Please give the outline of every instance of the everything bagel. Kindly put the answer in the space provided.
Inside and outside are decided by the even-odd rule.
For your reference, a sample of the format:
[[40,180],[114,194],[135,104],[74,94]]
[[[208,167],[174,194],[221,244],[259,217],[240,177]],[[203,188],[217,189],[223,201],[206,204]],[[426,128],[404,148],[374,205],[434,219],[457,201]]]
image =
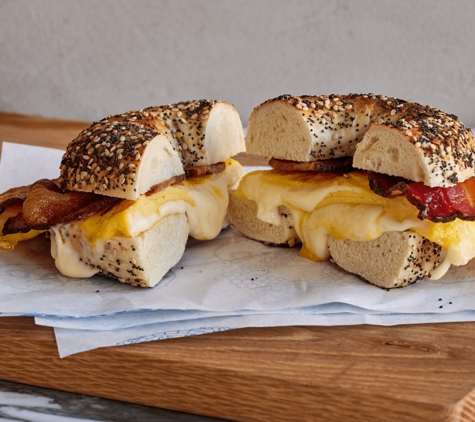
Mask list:
[[107,117],[83,130],[68,146],[62,160],[60,177],[63,189],[87,192],[92,192],[134,200],[146,192],[153,186],[173,177],[184,174],[184,168],[211,165],[221,162],[245,150],[241,120],[235,108],[226,102],[211,100],[184,101],[170,105],[156,106]]

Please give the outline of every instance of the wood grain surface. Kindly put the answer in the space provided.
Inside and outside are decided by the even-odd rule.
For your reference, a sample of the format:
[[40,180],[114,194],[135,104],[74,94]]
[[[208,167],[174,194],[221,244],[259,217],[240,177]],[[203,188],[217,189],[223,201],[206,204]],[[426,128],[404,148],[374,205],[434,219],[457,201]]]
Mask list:
[[[475,323],[428,324],[388,327],[366,325],[339,327],[285,327],[246,329],[118,347],[99,349],[59,359],[52,328],[35,326],[33,318],[3,317],[0,321],[0,379],[12,381],[234,420],[251,421],[475,421]],[[0,141],[28,143],[62,148],[84,127],[82,123],[0,113]]]

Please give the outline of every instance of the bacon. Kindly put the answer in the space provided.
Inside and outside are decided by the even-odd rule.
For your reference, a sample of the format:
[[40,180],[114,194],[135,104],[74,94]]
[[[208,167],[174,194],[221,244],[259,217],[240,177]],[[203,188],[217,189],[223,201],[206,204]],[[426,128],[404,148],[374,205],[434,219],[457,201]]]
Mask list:
[[79,219],[84,219],[99,212],[104,212],[123,199],[104,196],[92,193],[78,192],[62,192],[54,181],[44,179],[26,187],[15,188],[0,196],[0,213],[8,206],[23,204],[22,211],[15,216],[8,219],[3,228],[3,235],[21,232],[25,233],[31,230],[45,230],[58,223],[65,223]]
[[0,195],[0,214],[4,212],[6,208],[13,206],[21,206],[32,190],[33,189],[39,186],[43,186],[52,191],[57,192],[60,190],[55,180],[42,179],[30,185],[19,187],[12,188],[1,194]]
[[225,170],[226,166],[224,162],[214,164],[198,166],[191,166],[185,167],[185,173],[187,178],[196,177],[204,175],[209,174],[219,173]]
[[[5,235],[17,233],[26,233],[33,229],[29,224],[25,222],[25,221],[21,212],[15,216],[8,219],[5,224],[2,230],[2,235]],[[37,230],[43,230],[42,228]]]
[[285,160],[281,160],[273,158],[269,161],[269,165],[275,169],[281,171],[296,172],[308,171],[334,173],[345,173],[352,170],[352,157],[344,157],[340,158],[318,161],[300,162]]
[[[63,197],[56,203],[52,197],[51,208],[46,207],[48,219],[45,215],[37,219],[33,216],[41,215],[39,209],[35,209],[32,214],[26,215],[24,211],[8,219],[5,224],[2,231],[3,235],[18,233],[25,233],[31,230],[47,230],[53,225],[61,223],[64,224],[76,220],[83,220],[97,213],[104,213],[123,199],[118,198],[95,195],[99,198],[84,206],[79,207],[83,200],[69,197],[70,204],[68,200],[69,193],[62,193]],[[55,214],[52,209],[64,211],[66,214]],[[70,192],[76,194],[87,194],[80,192]],[[43,198],[43,205],[48,204]]]
[[380,196],[392,198],[398,196],[405,194],[407,185],[411,183],[411,182],[401,178],[396,177],[369,171],[368,176],[369,184],[372,191]]
[[184,173],[183,175],[175,176],[165,181],[155,185],[150,188],[146,193],[147,196],[153,195],[155,193],[159,192],[164,189],[174,184],[182,181],[186,179],[186,177]]
[[405,195],[409,202],[419,209],[418,219],[427,219],[436,222],[446,222],[455,220],[457,218],[470,221],[475,220],[475,178],[471,178],[451,187],[429,187],[420,182],[411,182],[401,178],[370,172],[368,176],[371,189],[379,195],[386,197],[392,197]]
[[198,166],[190,166],[185,168],[185,174],[175,176],[161,183],[155,185],[150,188],[146,193],[147,197],[148,196],[152,195],[176,183],[178,183],[189,178],[197,177],[209,174],[213,174],[222,172],[226,169],[226,165],[223,161],[215,164]]

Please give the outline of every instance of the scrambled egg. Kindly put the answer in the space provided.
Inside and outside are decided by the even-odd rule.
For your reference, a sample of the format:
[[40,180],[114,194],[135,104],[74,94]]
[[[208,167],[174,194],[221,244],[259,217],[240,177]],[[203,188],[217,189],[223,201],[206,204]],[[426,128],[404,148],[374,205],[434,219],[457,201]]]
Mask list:
[[80,226],[85,232],[92,245],[98,239],[106,240],[116,236],[136,237],[150,228],[156,223],[168,215],[186,212],[190,228],[190,236],[202,240],[211,239],[217,236],[222,229],[228,205],[228,189],[238,183],[243,171],[242,166],[236,161],[229,158],[226,162],[226,169],[220,173],[191,178],[171,186],[151,195],[142,195],[135,201],[125,200],[104,214],[98,214],[80,222]]

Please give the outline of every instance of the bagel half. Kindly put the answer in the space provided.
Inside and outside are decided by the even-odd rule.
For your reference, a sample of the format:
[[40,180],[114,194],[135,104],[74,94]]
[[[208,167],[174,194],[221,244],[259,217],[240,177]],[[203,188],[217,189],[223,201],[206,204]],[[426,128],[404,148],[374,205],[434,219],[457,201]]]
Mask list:
[[[291,217],[296,236],[302,243],[301,255],[315,261],[333,260],[347,270],[358,274],[371,283],[384,288],[401,287],[419,280],[430,274],[433,280],[442,277],[451,265],[465,265],[475,254],[475,205],[469,190],[474,173],[475,141],[471,132],[454,116],[437,109],[410,101],[371,94],[320,96],[295,96],[285,95],[267,101],[255,108],[250,118],[246,138],[247,152],[271,158],[270,164],[276,169],[250,173],[241,180],[233,206],[250,211],[239,218],[230,210],[230,220],[236,229],[249,237],[268,243],[277,237],[285,239],[287,221],[280,217],[282,206]],[[433,215],[421,211],[432,205],[420,198],[416,201],[408,193],[417,182],[429,199],[437,195],[461,199],[463,211]],[[398,177],[396,186],[383,195],[384,189],[372,190],[367,173]],[[418,263],[427,260],[424,270],[411,277],[405,269],[409,258]],[[415,237],[439,252],[429,259],[426,247],[414,250]],[[342,157],[352,157],[353,170],[348,171],[341,163]],[[256,219],[273,226],[273,230],[257,230]],[[370,257],[379,259],[380,265],[372,267]],[[238,201],[250,201],[255,205],[243,207]],[[459,199],[449,199],[446,207],[454,205]],[[445,260],[439,265],[441,247]],[[308,168],[324,171],[301,171]],[[335,174],[340,167],[344,173]],[[385,267],[391,275],[383,274]],[[267,237],[262,233],[274,233]]]
[[246,137],[247,152],[275,158],[303,162],[354,156],[354,167],[402,177],[431,186],[451,186],[475,175],[475,155],[473,134],[455,116],[434,108],[409,101],[371,94],[365,95],[350,94],[346,95],[314,96],[296,96],[284,95],[266,102],[255,108],[250,117]]
[[280,225],[276,225],[268,223],[256,218],[257,212],[257,205],[254,201],[241,198],[236,194],[236,191],[229,191],[229,203],[227,219],[244,235],[255,240],[276,246],[293,246],[301,243],[294,226],[293,217],[291,213],[283,206],[278,206],[278,212],[282,220]]
[[220,101],[199,100],[148,108],[108,117],[83,130],[68,146],[62,160],[60,177],[63,188],[68,190],[98,193],[111,196],[134,200],[154,186],[178,175],[183,175],[188,167],[211,165],[221,162],[245,150],[244,137],[240,118],[235,108],[230,104]]
[[8,211],[8,204],[22,205],[21,212],[7,219],[12,213],[4,213],[2,243],[12,248],[7,236],[15,236],[15,242],[23,238],[17,234],[39,230],[48,232],[51,239],[51,252],[58,269],[63,275],[81,278],[99,274],[136,286],[153,287],[182,257],[189,235],[200,240],[213,239],[227,225],[228,189],[236,186],[243,172],[239,163],[229,158],[245,150],[244,136],[240,118],[234,106],[221,101],[198,100],[148,108],[107,117],[83,130],[68,146],[62,159],[59,180],[39,183],[28,187],[14,189],[0,196],[0,211]]

